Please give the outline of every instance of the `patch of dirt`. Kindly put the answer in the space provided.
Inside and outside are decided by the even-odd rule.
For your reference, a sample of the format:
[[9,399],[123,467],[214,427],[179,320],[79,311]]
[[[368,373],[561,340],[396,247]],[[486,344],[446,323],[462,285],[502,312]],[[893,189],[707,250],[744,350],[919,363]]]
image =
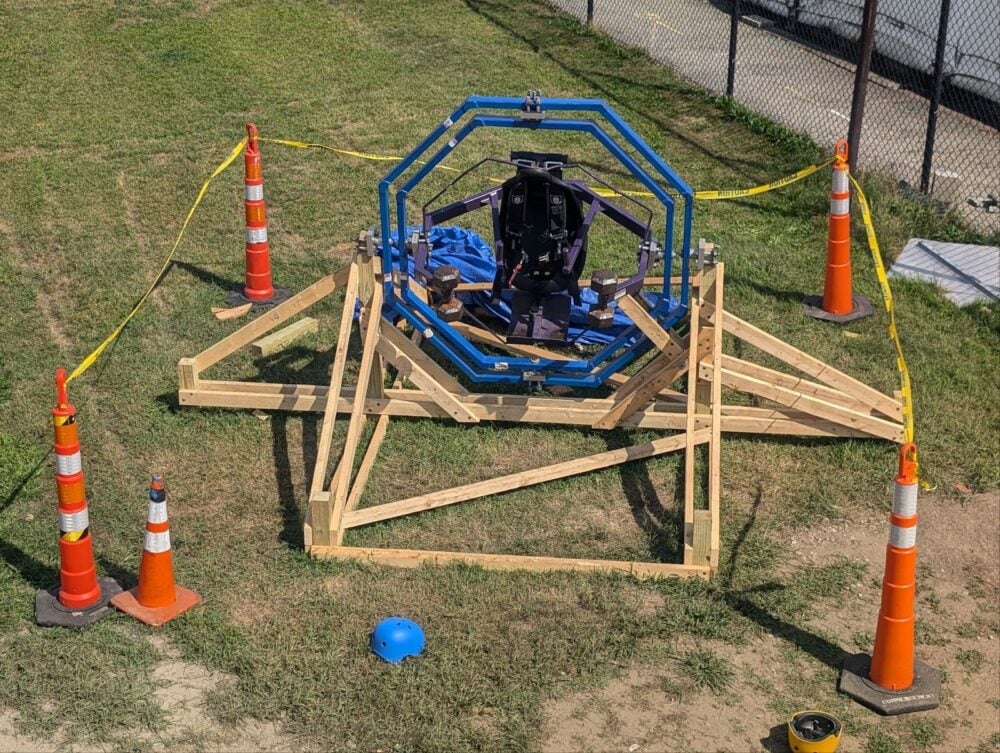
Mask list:
[[151,641],[164,655],[164,660],[157,665],[153,673],[154,681],[161,685],[155,692],[156,697],[168,717],[167,731],[156,737],[154,748],[173,751],[187,747],[230,753],[265,751],[291,751],[298,747],[288,739],[283,737],[277,725],[270,722],[264,723],[253,720],[244,720],[234,729],[221,726],[208,715],[204,707],[205,696],[221,684],[234,681],[233,676],[211,671],[199,665],[183,661],[164,638],[157,636]]
[[41,741],[35,738],[19,734],[16,730],[16,713],[9,711],[3,711],[0,715],[0,751],[17,751],[17,753],[46,753],[57,750],[60,743],[57,738],[47,741]]
[[[946,672],[941,708],[915,716],[880,718],[836,694],[829,669],[768,632],[744,648],[704,639],[697,644],[725,658],[736,671],[733,686],[721,696],[691,686],[672,659],[653,665],[633,665],[625,675],[595,690],[576,693],[546,704],[541,747],[547,753],[599,751],[764,751],[787,753],[782,718],[769,705],[782,696],[794,703],[802,694],[803,680],[830,710],[847,707],[849,715],[841,752],[858,753],[864,749],[870,729],[879,728],[911,748],[910,725],[915,718],[934,725],[940,738],[926,750],[951,752],[986,744],[1000,729],[996,704],[1000,702],[1000,639],[996,606],[1000,601],[1000,492],[965,497],[959,502],[924,494],[920,501],[917,657]],[[794,533],[784,570],[830,564],[845,556],[868,562],[867,574],[841,600],[809,623],[809,629],[820,632],[849,654],[870,647],[854,645],[859,636],[873,636],[878,614],[887,530],[887,515],[870,515]],[[981,657],[981,667],[967,661],[969,655]],[[682,638],[675,650],[689,650]],[[802,675],[816,672],[815,683]]]
[[0,162],[28,159],[50,155],[51,151],[35,146],[24,146],[1,152],[0,153]]

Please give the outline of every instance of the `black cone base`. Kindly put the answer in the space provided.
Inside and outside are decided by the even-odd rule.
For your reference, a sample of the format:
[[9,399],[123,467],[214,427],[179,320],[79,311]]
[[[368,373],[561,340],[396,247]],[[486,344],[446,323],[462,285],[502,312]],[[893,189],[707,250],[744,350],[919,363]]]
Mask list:
[[101,592],[99,600],[93,606],[80,610],[73,610],[63,606],[58,599],[59,585],[36,592],[35,603],[35,614],[36,624],[45,627],[54,626],[74,628],[82,628],[90,626],[114,611],[109,602],[112,597],[122,592],[120,585],[110,577],[98,577],[98,582]]
[[885,715],[896,715],[934,709],[940,705],[941,674],[938,670],[927,665],[919,660],[915,660],[913,685],[905,690],[896,692],[883,689],[868,679],[871,656],[865,653],[859,653],[847,657],[844,662],[839,686],[839,690],[875,712]]
[[871,301],[866,297],[861,295],[852,295],[852,311],[844,314],[833,314],[823,310],[823,296],[810,296],[804,299],[803,304],[804,313],[808,316],[826,321],[837,323],[848,323],[872,315],[874,311]]
[[242,286],[230,292],[225,301],[227,305],[233,308],[250,303],[253,311],[267,310],[282,303],[287,300],[291,295],[289,289],[277,287],[274,287],[274,293],[271,298],[263,301],[252,300],[244,296],[244,289]]

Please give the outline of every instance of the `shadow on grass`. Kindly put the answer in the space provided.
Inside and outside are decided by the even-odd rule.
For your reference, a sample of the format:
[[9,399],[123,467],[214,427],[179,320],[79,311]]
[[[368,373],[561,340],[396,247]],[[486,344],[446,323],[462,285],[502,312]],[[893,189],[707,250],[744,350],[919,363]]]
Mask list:
[[[680,537],[682,510],[665,507],[649,472],[648,463],[644,461],[621,464],[618,469],[622,489],[635,522],[647,537],[650,553],[656,561],[669,563],[678,562],[681,556]],[[635,439],[627,432],[620,429],[602,434],[610,451],[634,444]]]
[[43,563],[7,540],[0,539],[0,559],[30,585],[36,589],[41,590],[48,589],[59,582],[59,574],[56,569]]
[[0,512],[2,512],[14,502],[32,479],[39,473],[43,466],[48,460],[52,453],[52,448],[50,448],[25,475],[15,483],[11,491],[7,496],[0,504]]
[[[605,83],[601,82],[595,73],[583,70],[557,53],[569,40],[559,40],[560,28],[549,19],[541,18],[536,11],[530,14],[538,23],[526,23],[516,26],[512,20],[518,13],[518,7],[514,4],[500,0],[464,0],[469,9],[529,47],[541,57],[553,63],[570,75],[581,80],[598,92],[610,103],[618,107],[631,109],[677,140],[710,159],[735,171],[742,169],[761,169],[767,166],[765,162],[727,157],[709,149],[678,130],[663,115],[646,108],[639,107],[635,101],[626,102]],[[652,90],[661,97],[683,90],[699,91],[680,82],[672,85],[654,84],[614,75],[610,67],[599,74],[601,79],[613,81],[632,90]],[[574,43],[579,44],[579,35],[574,35]]]
[[[831,668],[839,670],[849,654],[840,647],[826,639],[776,616],[755,602],[754,596],[775,596],[788,589],[787,585],[774,581],[766,582],[738,592],[731,589],[734,574],[744,546],[757,520],[757,514],[762,501],[762,493],[758,490],[749,515],[738,533],[731,549],[732,554],[725,568],[720,574],[721,596],[730,608],[751,620],[773,635],[787,642]],[[773,750],[785,750],[779,746]]]
[[123,589],[128,590],[138,584],[138,574],[130,569],[124,567],[117,563],[113,562],[102,556],[98,555],[96,559],[101,571],[106,575],[114,579]]
[[[275,468],[275,475],[281,509],[282,525],[278,538],[291,548],[301,550],[304,546],[302,525],[303,519],[297,499],[292,470],[292,463],[288,435],[288,413],[276,413],[271,418],[273,456]],[[304,498],[307,500],[312,473],[316,463],[318,422],[316,414],[305,414],[302,421],[302,462],[306,483]]]
[[241,288],[240,282],[228,279],[188,262],[174,260],[171,266],[188,273],[200,281],[221,289],[227,292]]

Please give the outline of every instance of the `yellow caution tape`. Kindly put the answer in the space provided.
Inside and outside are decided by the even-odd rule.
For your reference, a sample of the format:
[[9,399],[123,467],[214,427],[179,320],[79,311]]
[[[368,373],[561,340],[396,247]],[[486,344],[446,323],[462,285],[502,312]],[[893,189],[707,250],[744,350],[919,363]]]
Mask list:
[[[382,155],[348,150],[317,143],[283,139],[258,137],[258,141],[283,145],[295,148],[306,149],[314,148],[338,154],[373,161],[401,161],[403,157],[388,155]],[[458,173],[459,169],[443,165],[439,165],[435,168],[444,171]],[[427,163],[418,160],[416,164],[423,165]]]
[[888,317],[888,333],[895,346],[897,357],[897,366],[901,383],[901,398],[904,429],[904,442],[914,442],[914,423],[912,397],[910,378],[896,323],[894,302],[874,228],[869,204],[860,183],[849,173],[850,180],[856,191],[867,235],[868,243],[872,256],[878,281],[882,291],[884,304]]
[[[742,189],[696,191],[693,197],[697,200],[720,200],[740,198],[757,195],[789,185],[798,181],[833,163],[834,157],[824,162],[811,165],[795,173],[772,182]],[[343,149],[322,144],[302,141],[259,137],[259,141],[305,149],[314,148],[346,156],[373,161],[402,161],[402,157],[391,155],[383,155]],[[597,195],[607,198],[618,196],[642,198],[653,198],[655,194],[645,191],[619,190],[608,188],[591,188]],[[462,172],[450,166],[438,165],[435,169],[455,173]],[[492,177],[489,181],[499,184],[504,183],[503,179]],[[423,165],[427,162],[417,160],[416,164]]]
[[151,293],[162,279],[169,267],[191,219],[213,180],[226,169],[230,166],[243,150],[246,144],[246,138],[234,146],[229,155],[215,169],[202,185],[200,190],[184,221],[171,249],[154,279],[145,292],[125,317],[106,339],[75,367],[65,382],[69,383],[82,374],[95,362],[109,345],[114,342],[145,302]]
[[696,191],[695,200],[721,200],[739,198],[757,195],[789,185],[798,181],[833,163],[834,157],[822,163],[811,165],[793,174],[767,184],[760,185],[745,189]]

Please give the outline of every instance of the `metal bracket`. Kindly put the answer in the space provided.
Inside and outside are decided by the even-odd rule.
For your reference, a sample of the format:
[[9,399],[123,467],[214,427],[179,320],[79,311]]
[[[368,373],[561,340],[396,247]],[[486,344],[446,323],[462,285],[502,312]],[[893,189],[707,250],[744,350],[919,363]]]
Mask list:
[[719,248],[713,243],[708,243],[703,238],[698,241],[697,249],[692,251],[692,257],[699,268],[704,267],[713,266],[717,264],[719,260]]
[[526,96],[521,108],[520,119],[526,121],[540,121],[544,119],[545,114],[542,108],[541,92],[537,90],[530,90]]

